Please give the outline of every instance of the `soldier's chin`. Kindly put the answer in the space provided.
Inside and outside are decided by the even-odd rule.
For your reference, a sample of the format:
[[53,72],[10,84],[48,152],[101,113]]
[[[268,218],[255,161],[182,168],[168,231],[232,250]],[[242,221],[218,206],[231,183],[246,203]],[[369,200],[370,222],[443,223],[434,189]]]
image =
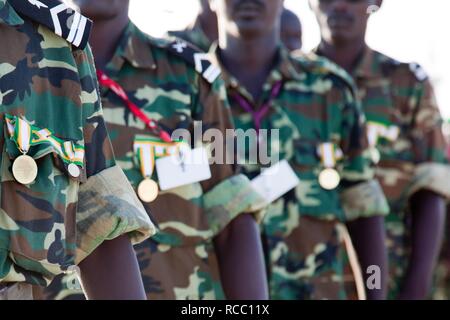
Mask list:
[[240,35],[246,38],[259,36],[260,35],[265,32],[264,31],[265,27],[261,25],[261,22],[256,20],[252,20],[248,21],[238,21],[236,24]]
[[96,1],[88,0],[73,0],[73,3],[78,7],[82,14],[93,20],[106,20],[111,19],[115,17],[120,14],[121,8],[113,3],[112,1],[104,0],[94,0]]
[[331,32],[331,37],[335,43],[339,43],[346,42],[350,40],[351,40],[351,36],[348,34],[350,33],[349,30],[341,29],[332,29]]

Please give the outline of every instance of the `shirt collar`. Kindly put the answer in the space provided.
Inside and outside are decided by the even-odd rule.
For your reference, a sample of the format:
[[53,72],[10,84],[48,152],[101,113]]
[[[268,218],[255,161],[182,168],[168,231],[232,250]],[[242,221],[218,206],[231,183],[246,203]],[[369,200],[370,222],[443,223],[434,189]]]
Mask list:
[[16,26],[21,25],[25,22],[24,21],[17,13],[7,1],[8,0],[0,0],[0,24],[3,23],[12,26]]
[[118,46],[112,60],[108,63],[107,68],[110,71],[118,71],[122,68],[125,61],[129,63],[134,67],[140,69],[155,69],[156,65],[150,45],[149,36],[145,34],[136,26],[130,21],[123,33]]
[[[356,79],[370,79],[382,77],[382,70],[380,67],[380,55],[369,47],[365,46],[363,50],[356,63],[351,75]],[[324,56],[323,55],[318,47],[312,51],[320,56]]]
[[376,51],[373,50],[366,46],[362,55],[353,73],[353,77],[363,79],[374,78],[378,78],[383,76],[382,72],[382,68],[380,68],[380,63],[379,56]]
[[[293,62],[288,50],[284,46],[280,46],[279,53],[279,60],[278,62],[271,72],[264,86],[264,90],[269,90],[276,82],[281,80],[283,81],[296,80],[300,79],[300,75],[294,66]],[[219,56],[220,49],[217,42],[214,42],[209,50],[210,58],[213,64],[220,67],[221,71],[222,71],[221,76],[224,81],[227,88],[237,90],[248,99],[253,100],[250,94],[241,86],[239,84],[238,80],[226,70],[220,60],[220,54]]]

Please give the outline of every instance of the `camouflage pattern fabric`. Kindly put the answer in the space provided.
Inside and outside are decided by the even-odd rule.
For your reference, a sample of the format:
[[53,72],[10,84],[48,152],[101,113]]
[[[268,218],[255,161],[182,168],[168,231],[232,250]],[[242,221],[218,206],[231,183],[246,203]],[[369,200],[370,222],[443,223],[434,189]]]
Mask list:
[[[280,159],[287,159],[301,181],[297,187],[270,205],[263,222],[263,239],[265,243],[271,295],[271,299],[344,299],[342,254],[345,247],[337,227],[342,222],[362,217],[387,214],[388,210],[386,201],[376,181],[372,180],[374,174],[370,167],[370,160],[365,156],[364,119],[353,93],[353,83],[345,72],[330,62],[313,55],[290,56],[283,47],[279,52],[279,61],[264,84],[262,98],[256,104],[250,93],[243,88],[234,77],[223,70],[228,95],[237,128],[245,130],[253,128],[252,117],[242,109],[233,97],[236,92],[259,107],[267,98],[274,84],[281,80],[284,84],[281,92],[272,102],[270,111],[261,123],[261,129],[279,129],[280,145],[275,141],[268,142],[273,153],[279,150]],[[344,157],[336,164],[342,179],[340,186],[333,191],[326,191],[319,185],[318,175],[324,168],[317,153],[317,146],[330,141],[343,152]],[[249,164],[243,165],[243,170],[250,179],[260,174],[261,165]],[[214,45],[210,51],[216,58],[216,63],[220,64],[220,50]],[[351,189],[352,197],[346,195]]]
[[184,40],[194,45],[206,53],[208,51],[211,45],[211,42],[206,35],[201,26],[199,20],[197,20],[193,23],[184,30],[176,31],[170,31],[168,36],[173,36]]
[[[0,176],[0,283],[5,284],[23,283],[46,286],[54,276],[63,273],[71,266],[79,263],[104,241],[127,233],[135,244],[155,233],[155,229],[120,168],[116,166],[101,110],[91,52],[87,49],[83,51],[77,49],[42,25],[18,15],[6,0],[0,0],[0,36],[2,43],[0,50]],[[35,158],[38,168],[38,175],[34,183],[26,186],[18,183],[12,175],[11,165],[20,154],[7,129],[6,115],[19,117],[35,127],[50,130],[57,138],[83,146],[85,150],[84,164],[79,178],[73,178],[69,175],[67,167],[52,146],[32,146],[27,154]]]
[[[229,223],[239,215],[248,212],[256,215],[260,213],[258,206],[264,207],[264,200],[252,189],[247,177],[236,174],[236,168],[231,165],[211,164],[212,178],[206,181],[183,186],[162,192],[154,202],[145,205],[159,231],[153,238],[138,245],[136,250],[148,299],[223,299],[224,295],[220,281],[218,263],[212,241]],[[171,134],[177,129],[193,129],[194,121],[202,121],[203,129],[215,128],[224,133],[227,128],[233,127],[222,81],[216,81],[210,84],[195,70],[194,66],[169,51],[170,41],[152,38],[144,34],[131,22],[124,33],[115,54],[104,72],[123,87],[130,99],[150,117],[158,120],[164,129]],[[120,99],[108,89],[101,88],[104,115],[111,138],[117,160],[135,189],[143,179],[133,151],[133,142],[136,136],[152,136],[141,121],[133,116]],[[64,287],[59,293],[66,292],[59,296],[71,298]],[[53,298],[59,294],[54,290],[46,297]],[[151,179],[159,181],[155,172]],[[206,145],[211,141],[196,141]]]
[[369,121],[400,127],[399,137],[394,141],[379,139],[378,148],[381,154],[381,159],[376,171],[376,175],[380,182],[391,207],[391,212],[386,220],[391,279],[390,284],[390,298],[394,298],[397,294],[406,270],[410,247],[409,235],[410,227],[408,213],[408,201],[412,194],[422,189],[433,191],[448,199],[450,195],[450,188],[448,184],[450,173],[445,154],[446,144],[442,131],[442,119],[436,102],[431,84],[422,68],[415,64],[399,63],[382,54],[367,48],[364,56],[354,75],[367,119]]
[[433,191],[446,198],[450,197],[450,188],[448,184],[450,173],[445,154],[446,144],[442,130],[443,122],[436,102],[431,84],[424,70],[416,64],[401,63],[367,47],[353,74],[368,123],[368,129],[372,125],[388,128],[398,128],[398,134],[391,139],[382,135],[378,140],[376,145],[381,155],[381,160],[376,167],[376,175],[388,200],[391,210],[386,219],[387,237],[390,265],[390,298],[394,298],[397,294],[406,270],[410,248],[408,233],[410,232],[410,222],[408,202],[412,194],[422,189]]

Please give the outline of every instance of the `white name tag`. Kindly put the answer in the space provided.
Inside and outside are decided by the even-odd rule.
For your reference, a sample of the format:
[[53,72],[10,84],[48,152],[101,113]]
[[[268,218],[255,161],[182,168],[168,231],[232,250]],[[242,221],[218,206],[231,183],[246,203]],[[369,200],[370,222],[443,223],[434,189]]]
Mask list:
[[276,200],[282,196],[286,193],[294,188],[300,183],[299,179],[292,168],[286,159],[280,162],[267,169],[264,169],[261,174],[252,180],[252,186],[270,203]]
[[198,148],[194,149],[183,149],[183,155],[180,159],[180,156],[176,155],[161,158],[156,160],[156,167],[160,189],[163,191],[198,182],[210,179],[211,175],[207,152],[205,148]]

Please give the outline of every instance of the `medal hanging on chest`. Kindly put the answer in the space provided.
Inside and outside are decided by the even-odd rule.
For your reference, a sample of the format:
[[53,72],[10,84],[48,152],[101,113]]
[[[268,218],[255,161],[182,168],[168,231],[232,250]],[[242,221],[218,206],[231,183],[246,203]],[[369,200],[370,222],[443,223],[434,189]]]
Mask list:
[[71,141],[65,141],[57,137],[49,129],[42,129],[32,125],[26,121],[17,116],[5,115],[8,131],[18,150],[23,154],[15,159],[13,163],[12,170],[13,175],[16,181],[22,184],[27,185],[31,184],[36,180],[38,173],[38,167],[34,158],[28,155],[31,147],[40,145],[46,148],[50,148],[52,152],[57,154],[67,167],[67,171],[71,177],[78,178],[81,174],[81,169],[84,165],[84,157],[85,153],[83,145],[78,145]]
[[137,189],[137,193],[139,197],[143,202],[148,203],[155,201],[160,191],[158,183],[152,179],[155,167],[156,159],[162,158],[174,155],[180,155],[182,149],[188,147],[184,142],[167,142],[150,137],[144,136],[136,136],[134,143],[134,151],[143,179],[139,184]]
[[338,172],[335,168],[336,164],[336,152],[334,143],[324,143],[319,146],[319,153],[323,167],[325,167],[320,173],[318,179],[321,187],[326,190],[333,190],[337,188],[340,184],[341,178]]
[[143,202],[148,203],[153,202],[157,198],[159,191],[158,185],[155,181],[151,179],[154,169],[155,163],[154,150],[153,146],[149,143],[135,143],[135,150],[141,171],[144,180],[140,182],[137,189],[137,193],[139,197]]
[[22,153],[22,155],[16,158],[13,163],[12,170],[13,175],[16,181],[24,185],[28,185],[33,183],[37,177],[38,173],[38,167],[35,160],[31,157],[27,155],[31,145],[32,134],[31,127],[27,122],[19,118],[18,118],[15,126],[13,135],[16,142],[18,148]]
[[125,90],[120,84],[113,80],[101,70],[97,70],[97,74],[100,85],[109,89],[121,99],[126,107],[132,112],[132,114],[142,121],[150,132],[159,138],[159,143],[153,139],[142,139],[136,138],[134,144],[134,151],[138,161],[141,173],[144,179],[139,184],[137,188],[137,193],[139,197],[143,202],[148,203],[152,202],[158,197],[159,191],[158,183],[151,178],[153,174],[155,166],[155,160],[159,149],[164,148],[164,144],[173,144],[171,137],[166,131],[162,129],[158,121],[150,118],[135,104],[130,100]]

